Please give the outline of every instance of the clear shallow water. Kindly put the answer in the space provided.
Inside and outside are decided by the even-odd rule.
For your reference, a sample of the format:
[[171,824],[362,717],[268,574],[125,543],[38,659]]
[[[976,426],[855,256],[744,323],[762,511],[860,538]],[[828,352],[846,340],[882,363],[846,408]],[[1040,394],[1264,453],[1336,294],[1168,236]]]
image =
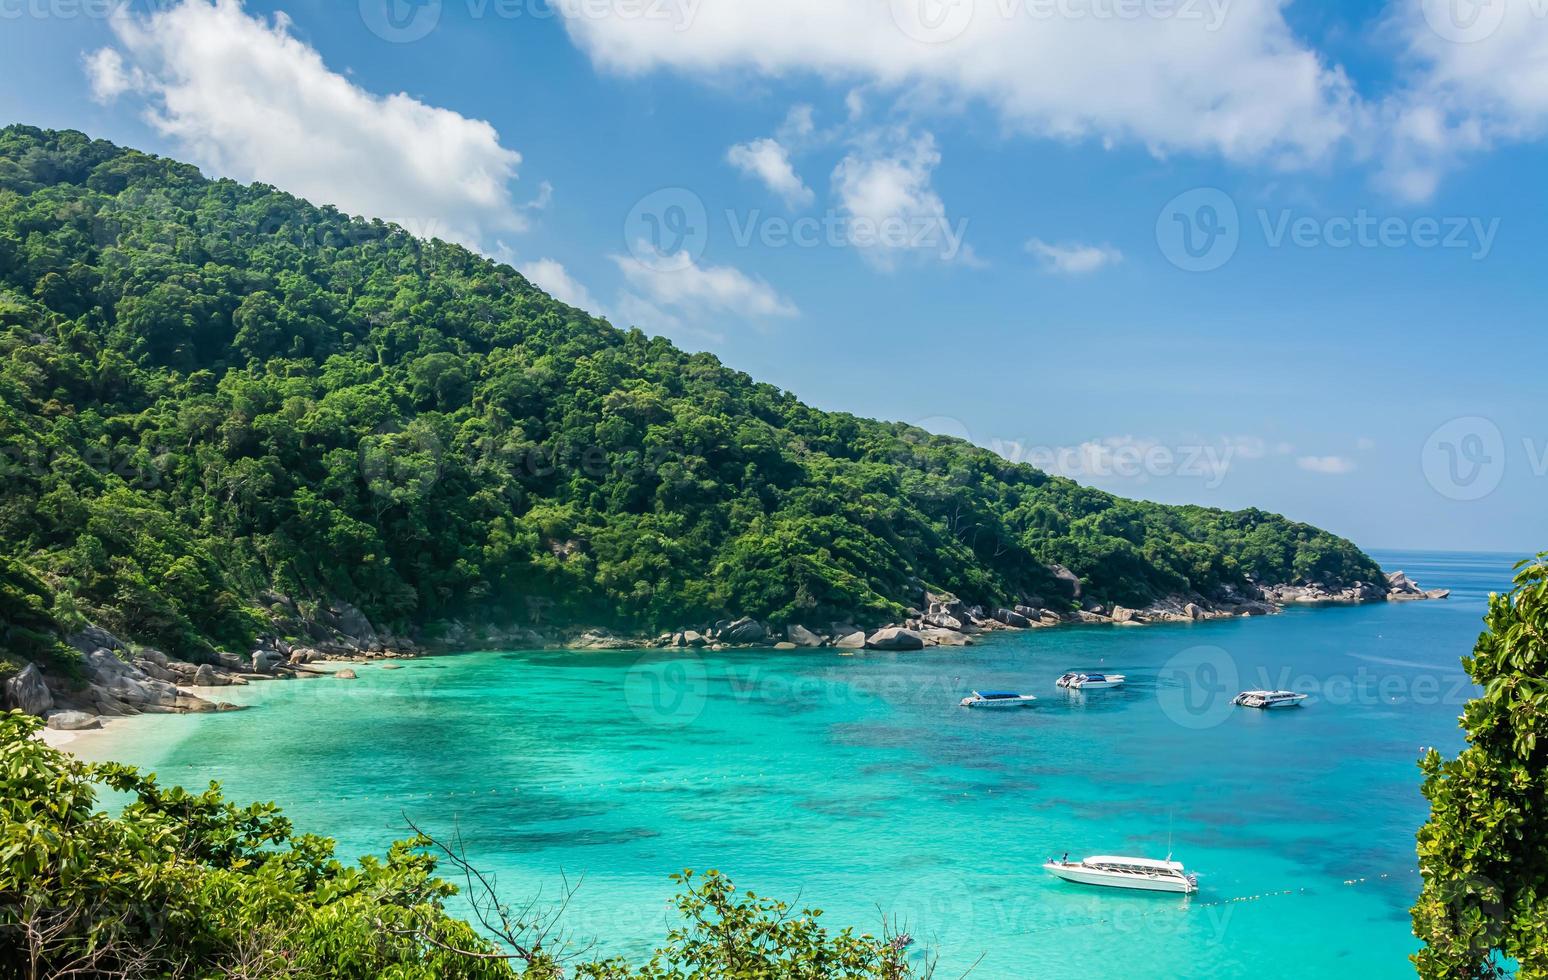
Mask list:
[[[566,919],[569,933],[610,953],[643,954],[666,933],[673,870],[718,867],[745,888],[823,908],[830,924],[875,929],[886,914],[941,954],[941,976],[958,976],[982,955],[973,977],[1090,976],[1099,949],[1103,976],[1411,976],[1408,907],[1417,889],[1412,835],[1425,817],[1415,762],[1423,745],[1454,752],[1463,742],[1455,721],[1472,690],[1458,663],[1478,635],[1487,592],[1509,586],[1510,556],[1382,553],[1377,560],[1454,594],[1449,601],[1285,611],[1281,616],[1189,625],[1072,628],[998,635],[975,647],[907,653],[485,653],[410,663],[398,671],[361,667],[358,680],[257,684],[236,693],[259,708],[234,715],[134,718],[80,751],[144,765],[188,786],[219,778],[233,797],[280,800],[301,828],[332,833],[345,856],[384,848],[412,820],[441,835],[459,826],[471,858],[497,873],[506,896],[557,895],[562,877],[584,878]],[[1193,899],[1082,888],[1051,880],[1037,866],[1052,854],[1127,853],[1162,856],[1172,851],[1201,877]],[[1316,695],[1302,710],[1266,713],[1228,707],[1238,689],[1286,685]],[[1055,691],[1052,679],[1073,666],[1128,673],[1128,687],[1084,696]],[[1018,689],[1041,698],[1030,710],[969,712],[955,703],[973,687]]]

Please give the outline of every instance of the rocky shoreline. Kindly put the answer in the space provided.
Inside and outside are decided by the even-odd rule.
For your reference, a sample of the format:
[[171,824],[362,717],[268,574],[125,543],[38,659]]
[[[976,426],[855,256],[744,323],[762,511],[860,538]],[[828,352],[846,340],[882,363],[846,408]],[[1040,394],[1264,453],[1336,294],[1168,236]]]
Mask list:
[[291,639],[264,637],[246,657],[222,651],[203,664],[181,661],[153,648],[132,647],[106,630],[91,625],[66,639],[80,654],[78,677],[49,674],[30,662],[3,683],[4,706],[44,717],[49,730],[77,731],[101,728],[102,720],[145,713],[191,713],[241,710],[237,705],[208,697],[216,689],[258,682],[328,676],[346,681],[356,676],[353,669],[321,670],[318,663],[408,659],[477,649],[568,649],[581,650],[766,648],[907,651],[933,646],[968,646],[987,633],[1091,624],[1125,626],[1200,621],[1275,614],[1288,606],[1446,599],[1449,589],[1425,590],[1401,571],[1388,574],[1385,583],[1251,585],[1246,591],[1227,587],[1210,596],[1171,596],[1140,608],[1109,606],[1083,597],[1079,578],[1054,566],[1063,594],[1053,603],[1032,596],[1012,605],[989,608],[968,604],[950,594],[922,590],[917,606],[901,621],[864,628],[851,622],[776,626],[748,617],[719,620],[652,636],[628,635],[601,628],[471,628],[459,622],[445,624],[432,644],[377,630],[357,608],[339,602],[305,614],[287,597],[270,594],[264,598]]

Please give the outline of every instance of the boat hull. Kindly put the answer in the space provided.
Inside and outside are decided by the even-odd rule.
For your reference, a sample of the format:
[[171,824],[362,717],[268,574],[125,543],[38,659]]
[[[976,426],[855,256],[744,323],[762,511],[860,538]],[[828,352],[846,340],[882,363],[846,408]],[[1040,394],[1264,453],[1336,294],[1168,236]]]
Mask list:
[[1185,879],[1162,875],[1151,876],[1117,875],[1076,865],[1065,865],[1055,862],[1044,865],[1045,869],[1063,880],[1078,884],[1178,894],[1187,894],[1195,891],[1195,886]]
[[1035,699],[1028,698],[1022,699],[965,700],[963,706],[976,709],[1011,709],[1028,707],[1035,703]]

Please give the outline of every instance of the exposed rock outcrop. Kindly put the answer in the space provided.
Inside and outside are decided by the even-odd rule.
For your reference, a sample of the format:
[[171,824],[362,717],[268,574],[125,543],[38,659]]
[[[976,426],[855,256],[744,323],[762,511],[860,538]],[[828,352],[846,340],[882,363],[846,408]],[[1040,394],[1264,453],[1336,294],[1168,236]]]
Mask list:
[[1031,628],[1032,620],[1027,616],[1017,611],[1006,608],[997,608],[992,614],[992,619],[1006,626],[1022,629]]
[[1056,564],[1048,567],[1054,578],[1054,584],[1067,599],[1078,600],[1082,597],[1082,584],[1079,576],[1060,564]]
[[630,649],[638,647],[640,642],[613,635],[610,631],[602,629],[593,629],[585,632],[571,641],[568,645],[574,649],[589,650],[607,650]]
[[799,624],[793,624],[787,627],[786,636],[789,641],[800,647],[820,647],[823,643],[825,638]]
[[35,664],[28,663],[23,669],[5,683],[5,703],[7,708],[19,709],[30,714],[41,716],[54,706],[54,700],[41,672]]
[[918,632],[904,627],[892,626],[878,630],[865,639],[865,646],[871,649],[891,651],[901,651],[918,650],[924,648],[924,639]]
[[866,644],[866,633],[853,627],[835,629],[834,647],[844,649],[857,649],[864,648]]
[[71,731],[97,729],[102,728],[98,717],[86,712],[72,710],[50,711],[46,721],[47,727],[54,730]]
[[745,617],[731,622],[717,632],[716,639],[723,643],[740,644],[756,644],[766,642],[768,635],[766,628],[755,619]]

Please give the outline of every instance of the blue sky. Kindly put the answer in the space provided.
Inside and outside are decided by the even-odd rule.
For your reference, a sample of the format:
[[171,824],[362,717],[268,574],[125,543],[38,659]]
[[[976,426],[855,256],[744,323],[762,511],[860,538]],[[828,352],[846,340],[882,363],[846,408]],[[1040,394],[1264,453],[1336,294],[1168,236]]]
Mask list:
[[1543,334],[1544,136],[1548,134],[1548,4],[1533,0],[1284,5],[1267,0],[553,0],[166,1],[103,16],[116,0],[0,0],[0,59],[15,82],[0,90],[0,119],[88,132],[463,242],[516,265],[565,300],[720,357],[821,407],[919,423],[1126,495],[1227,507],[1257,505],[1334,529],[1369,547],[1533,551],[1548,545],[1548,419],[1539,403]]

